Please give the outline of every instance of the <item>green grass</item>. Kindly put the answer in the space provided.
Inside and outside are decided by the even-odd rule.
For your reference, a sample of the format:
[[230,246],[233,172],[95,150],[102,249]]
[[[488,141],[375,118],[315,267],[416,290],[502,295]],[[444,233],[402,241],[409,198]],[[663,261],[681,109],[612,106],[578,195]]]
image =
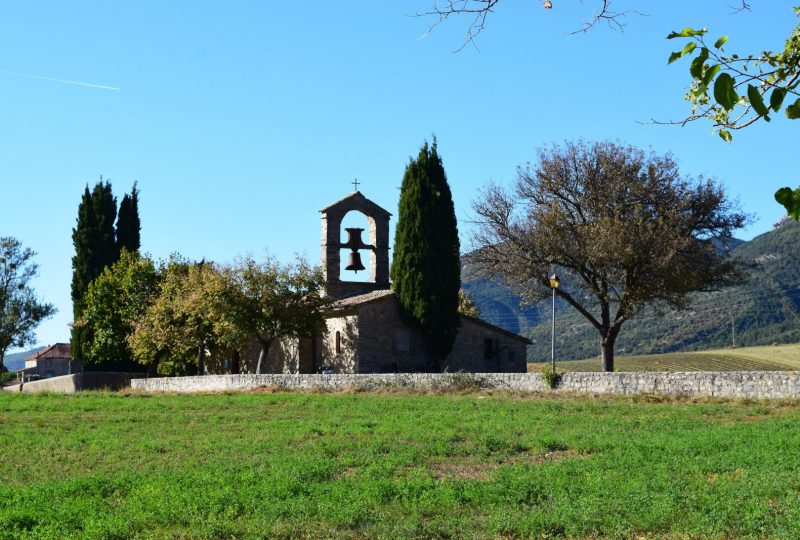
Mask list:
[[129,396],[92,393],[74,396],[0,394],[0,538],[632,538],[796,538],[800,514],[800,404],[779,402],[665,400],[644,396],[632,398],[575,398],[477,394],[449,395],[256,393],[252,394],[184,396]]
[[[765,346],[731,349],[722,349],[697,352],[687,352],[632,356],[620,356],[615,359],[615,369],[622,371],[729,371],[774,370],[778,371],[793,370],[800,370],[800,344]],[[601,371],[601,364],[599,358],[582,360],[557,362],[557,367],[564,371]],[[540,371],[545,364],[529,364],[529,371]]]

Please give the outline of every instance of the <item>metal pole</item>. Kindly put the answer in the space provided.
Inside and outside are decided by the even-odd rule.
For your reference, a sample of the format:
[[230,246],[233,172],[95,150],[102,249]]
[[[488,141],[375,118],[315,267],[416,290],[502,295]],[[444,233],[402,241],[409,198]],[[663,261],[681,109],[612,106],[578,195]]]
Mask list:
[[557,290],[553,286],[552,299],[552,318],[551,341],[551,368],[554,373],[555,371],[554,349],[555,347],[555,291]]

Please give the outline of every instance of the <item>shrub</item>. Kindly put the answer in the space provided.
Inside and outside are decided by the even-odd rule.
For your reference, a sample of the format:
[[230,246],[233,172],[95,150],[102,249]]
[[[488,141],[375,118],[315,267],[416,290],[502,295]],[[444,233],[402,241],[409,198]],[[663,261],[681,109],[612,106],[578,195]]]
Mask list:
[[552,366],[548,364],[543,370],[541,374],[543,380],[547,385],[550,389],[554,389],[558,387],[561,379],[561,375],[555,371],[555,370]]

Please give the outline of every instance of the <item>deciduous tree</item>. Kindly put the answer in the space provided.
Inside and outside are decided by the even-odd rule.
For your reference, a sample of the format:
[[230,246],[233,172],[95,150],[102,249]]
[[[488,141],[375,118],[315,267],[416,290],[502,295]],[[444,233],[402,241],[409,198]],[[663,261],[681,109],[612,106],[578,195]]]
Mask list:
[[206,351],[218,348],[229,348],[240,341],[237,330],[229,316],[232,312],[227,303],[226,284],[221,273],[213,264],[205,262],[190,263],[174,257],[166,267],[157,295],[137,321],[128,342],[135,360],[141,364],[158,366],[159,374],[184,374],[189,370],[195,370],[200,374],[204,374],[204,360]]
[[580,313],[596,328],[600,336],[604,371],[614,370],[614,343],[624,323],[638,315],[646,305],[685,308],[689,292],[710,290],[738,280],[740,274],[737,264],[725,256],[720,246],[749,219],[726,196],[720,185],[711,179],[683,177],[671,155],[660,156],[614,142],[589,143],[582,141],[539,149],[537,164],[519,169],[517,182],[511,192],[491,184],[473,205],[479,220],[474,239],[477,248],[472,257],[484,272],[499,278],[519,292],[530,303],[551,295],[549,276],[555,271],[562,279],[556,294]]
[[465,289],[461,288],[458,294],[458,313],[476,318],[480,317],[480,310]]
[[278,340],[285,337],[307,337],[326,330],[322,311],[330,302],[324,295],[324,278],[320,269],[311,267],[303,258],[293,264],[283,265],[271,257],[260,263],[251,257],[245,257],[224,271],[230,297],[229,304],[233,309],[236,333],[239,339],[257,339],[260,344],[260,350],[256,371],[260,374],[272,345]]
[[39,301],[29,281],[38,274],[38,265],[32,261],[35,254],[30,248],[23,248],[20,241],[12,237],[0,237],[0,373],[4,372],[4,357],[10,347],[22,347],[35,343],[35,330],[39,323],[56,313],[55,306]]
[[391,270],[392,285],[400,305],[403,318],[427,337],[427,353],[440,371],[443,367],[443,361],[452,349],[460,324],[458,312],[460,281],[460,249],[454,205],[444,169],[435,138],[431,147],[425,142],[416,159],[412,159],[406,168],[401,187],[398,222],[395,230],[394,253]]
[[110,371],[115,369],[130,370],[133,358],[128,341],[136,323],[144,314],[157,293],[160,279],[160,272],[153,261],[149,258],[123,248],[119,260],[105,270],[90,284],[84,300],[84,310],[81,318],[75,325],[88,329],[87,334],[90,338],[83,360],[84,366],[99,367]]

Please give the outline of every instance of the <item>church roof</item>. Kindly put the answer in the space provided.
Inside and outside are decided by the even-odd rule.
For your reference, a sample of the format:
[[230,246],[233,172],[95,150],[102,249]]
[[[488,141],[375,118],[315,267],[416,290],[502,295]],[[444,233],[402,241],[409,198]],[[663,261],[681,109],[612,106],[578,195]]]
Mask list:
[[359,306],[368,303],[391,296],[394,296],[394,292],[390,289],[381,289],[366,293],[341,299],[333,303],[332,308],[336,309]]
[[366,207],[371,213],[388,216],[392,216],[390,213],[372,201],[368,199],[359,191],[355,191],[349,195],[321,209],[320,212],[325,213],[333,209],[340,207],[355,207],[355,209],[360,209],[357,207]]
[[[337,301],[332,304],[332,310],[337,311],[342,309],[353,308],[377,301],[394,297],[395,295],[391,289],[382,289],[363,294],[349,297]],[[460,318],[516,339],[523,341],[527,344],[533,344],[529,339],[509,331],[478,318],[460,314]]]

